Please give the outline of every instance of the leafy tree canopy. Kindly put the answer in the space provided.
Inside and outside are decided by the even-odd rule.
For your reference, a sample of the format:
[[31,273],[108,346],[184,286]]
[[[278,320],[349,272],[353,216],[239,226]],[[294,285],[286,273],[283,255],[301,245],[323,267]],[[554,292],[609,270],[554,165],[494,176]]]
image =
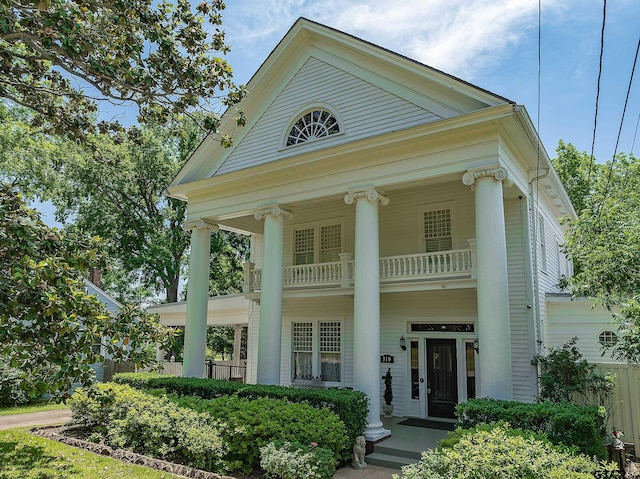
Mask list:
[[40,377],[39,371],[53,366],[56,373],[46,381],[40,381],[32,385],[34,394],[49,392],[62,397],[68,396],[72,383],[89,385],[95,376],[89,365],[105,358],[92,347],[102,341],[108,354],[116,360],[133,361],[142,366],[152,361],[147,352],[148,345],[157,342],[165,345],[169,339],[169,333],[152,317],[131,306],[124,306],[117,316],[111,315],[96,297],[86,294],[83,280],[89,267],[101,264],[101,246],[98,238],[89,238],[47,227],[35,211],[26,207],[22,198],[10,184],[2,183],[0,187],[0,317],[0,354],[8,358],[11,366],[20,370],[25,378]]
[[[77,138],[96,131],[117,130],[121,128],[117,122],[96,124],[98,102],[109,102],[115,105],[137,105],[139,121],[163,123],[172,116],[191,113],[194,109],[203,109],[213,113],[203,118],[201,125],[206,131],[217,131],[219,124],[216,114],[220,106],[228,107],[240,102],[246,91],[232,82],[232,68],[221,56],[229,51],[221,27],[224,4],[222,0],[201,1],[193,9],[191,1],[113,0],[87,1],[65,0],[1,0],[0,6],[0,96],[33,110],[32,120],[34,125]],[[244,123],[244,116],[239,111],[235,119],[240,124]],[[226,142],[230,139],[223,135],[222,139]]]
[[584,153],[577,153],[574,146],[561,144],[557,151],[559,156],[554,162],[578,211],[579,219],[568,222],[570,227],[566,236],[566,248],[576,267],[576,273],[570,280],[569,286],[574,294],[593,298],[615,313],[615,317],[621,326],[622,338],[613,351],[614,356],[634,362],[640,362],[640,244],[640,160],[634,156],[621,154],[605,164],[594,164],[588,175],[589,157]]

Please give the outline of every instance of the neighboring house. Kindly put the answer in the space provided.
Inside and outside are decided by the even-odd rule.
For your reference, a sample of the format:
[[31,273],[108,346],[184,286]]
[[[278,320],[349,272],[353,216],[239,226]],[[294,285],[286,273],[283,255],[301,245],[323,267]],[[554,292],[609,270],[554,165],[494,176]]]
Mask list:
[[[367,393],[371,401],[366,439],[375,441],[388,435],[379,418],[384,372],[392,369],[395,415],[451,419],[457,403],[476,396],[533,401],[537,395],[537,376],[530,360],[547,346],[547,293],[558,293],[559,278],[572,272],[559,249],[564,230],[557,218],[576,215],[524,107],[489,91],[349,35],[302,18],[297,21],[248,83],[249,96],[239,105],[248,118],[246,126],[233,131],[234,146],[224,149],[214,136],[205,139],[168,188],[170,196],[187,201],[187,226],[192,232],[186,318],[184,376],[201,376],[208,311],[209,233],[220,228],[251,235],[251,262],[246,265],[245,296],[248,302],[249,381],[268,384],[354,387]],[[223,116],[223,126],[232,130],[234,111]]]
[[[84,281],[87,294],[94,295],[103,303],[108,311],[113,315],[117,315],[122,307],[121,304],[100,288],[100,271],[93,269],[89,280]],[[111,357],[106,351],[103,337],[103,341],[94,345],[95,351],[101,353],[105,358],[104,363],[95,363],[91,365],[96,374],[96,380],[102,382],[106,380],[110,380],[113,374]]]
[[616,375],[616,384],[608,408],[611,415],[608,427],[616,427],[624,432],[624,441],[635,443],[635,456],[640,456],[640,368],[630,366],[623,361],[615,359],[611,356],[611,349],[603,349],[613,347],[618,340],[618,326],[612,323],[612,314],[602,306],[594,306],[592,302],[585,298],[572,298],[570,294],[562,293],[551,293],[546,296],[547,314],[547,348],[558,348],[574,337],[578,338],[576,345],[587,361],[596,366],[596,371],[602,374],[608,373]]

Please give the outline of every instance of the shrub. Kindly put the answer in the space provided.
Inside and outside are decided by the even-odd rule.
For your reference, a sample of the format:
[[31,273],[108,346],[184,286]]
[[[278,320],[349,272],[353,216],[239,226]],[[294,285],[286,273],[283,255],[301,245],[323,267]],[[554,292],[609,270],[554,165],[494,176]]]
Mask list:
[[180,406],[191,408],[199,412],[207,412],[219,423],[222,436],[228,448],[225,464],[225,471],[240,470],[246,474],[259,466],[259,448],[273,441],[286,441],[307,444],[314,442],[320,447],[330,450],[337,458],[347,445],[347,438],[344,425],[338,416],[325,409],[317,409],[305,404],[291,403],[282,400],[267,398],[260,398],[252,400],[235,396],[229,396],[211,400],[204,400],[193,397],[174,398]]
[[506,422],[517,428],[529,430],[546,435],[552,443],[574,447],[578,452],[591,456],[603,458],[607,455],[603,445],[605,417],[603,408],[566,403],[524,403],[491,399],[473,399],[456,405],[456,412],[462,426],[466,428],[471,427],[484,423]]
[[179,378],[147,373],[123,373],[115,376],[113,381],[123,384],[128,384],[139,389],[163,389],[169,394],[173,393],[182,396],[195,396],[205,399],[211,399],[235,394],[239,397],[253,400],[266,397],[285,400],[289,402],[307,404],[319,409],[326,408],[338,415],[346,427],[348,440],[344,450],[340,454],[340,460],[345,463],[351,459],[351,445],[355,442],[355,438],[362,434],[367,424],[368,402],[366,395],[362,392],[342,389],[303,389],[279,386],[253,385],[219,380],[192,378]]
[[313,443],[306,445],[296,442],[270,443],[260,448],[260,466],[267,473],[283,479],[331,479],[336,472],[336,460],[332,452]]
[[615,464],[601,464],[583,455],[574,456],[568,451],[555,446],[526,432],[509,430],[508,426],[496,425],[487,430],[485,427],[464,431],[460,430],[456,431],[457,439],[450,447],[442,447],[422,453],[422,460],[418,463],[403,467],[403,479],[474,479],[481,478],[504,479],[574,479],[615,478],[618,473]]
[[214,423],[209,415],[180,407],[166,398],[153,397],[124,385],[99,384],[95,392],[80,390],[75,393],[70,401],[73,422],[89,428],[92,432],[91,439],[113,446],[211,471],[218,471],[222,466],[222,462],[226,449]]

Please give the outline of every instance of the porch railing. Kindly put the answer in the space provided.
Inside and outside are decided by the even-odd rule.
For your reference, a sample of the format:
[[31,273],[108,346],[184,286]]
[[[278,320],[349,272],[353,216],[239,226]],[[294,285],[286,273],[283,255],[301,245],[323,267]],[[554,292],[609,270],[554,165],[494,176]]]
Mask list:
[[[471,248],[465,249],[391,256],[380,258],[380,282],[387,283],[424,280],[443,279],[451,277],[475,277],[475,240],[469,240]],[[326,287],[338,287],[347,288],[353,285],[354,262],[350,253],[341,253],[339,262],[320,263],[285,267],[283,271],[283,284],[285,288]],[[245,275],[244,292],[253,292],[261,289],[262,271],[255,268],[253,263],[245,263]]]
[[[207,360],[203,365],[204,377],[212,379],[219,379],[231,381],[246,382],[246,366],[242,366],[226,364],[217,364],[213,361]],[[171,375],[181,377],[183,370],[183,363],[178,361],[162,361],[158,370],[159,374]]]

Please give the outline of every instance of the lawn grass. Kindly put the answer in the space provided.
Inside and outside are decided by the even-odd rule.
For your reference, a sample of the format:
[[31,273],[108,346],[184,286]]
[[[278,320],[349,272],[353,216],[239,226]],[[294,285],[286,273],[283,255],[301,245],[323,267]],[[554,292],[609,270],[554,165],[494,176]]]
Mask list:
[[80,449],[30,434],[23,429],[12,429],[0,432],[0,479],[123,479],[176,479],[180,477],[172,474],[140,466],[128,464],[108,457],[102,456]]
[[67,409],[70,407],[62,403],[58,403],[46,401],[47,402],[37,402],[21,406],[17,406],[0,408],[0,416],[19,414],[45,411],[52,410]]

